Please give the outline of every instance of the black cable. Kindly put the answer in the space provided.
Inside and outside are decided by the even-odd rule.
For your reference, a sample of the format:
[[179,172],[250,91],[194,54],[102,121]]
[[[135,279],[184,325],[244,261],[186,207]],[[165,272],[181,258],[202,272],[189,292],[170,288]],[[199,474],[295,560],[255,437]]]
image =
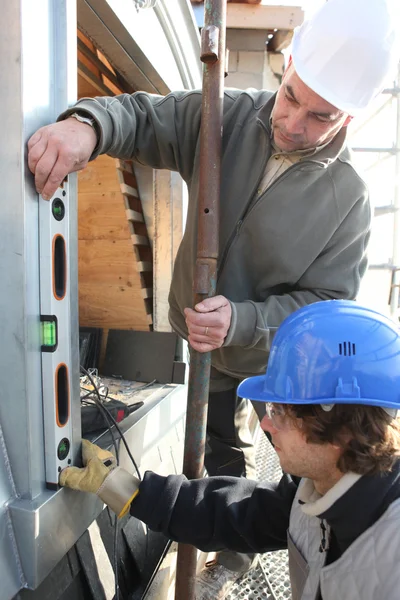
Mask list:
[[86,398],[92,395],[93,393],[93,391],[88,391],[84,388],[81,387],[81,391],[83,390],[88,392],[83,396],[80,397],[81,402]]
[[111,413],[108,410],[104,405],[103,409],[107,412],[109,417],[113,424],[116,428],[120,435],[120,438],[124,444],[128,455],[136,471],[139,480],[141,481],[142,479],[139,469],[135,460],[132,455],[128,445],[126,441],[125,437],[118,424]]
[[[101,412],[105,420],[108,429],[111,434],[116,455],[117,465],[119,465],[119,454],[117,444],[109,420],[116,428],[125,446],[128,455],[136,471],[139,480],[142,480],[140,472],[136,462],[133,457],[125,438],[125,437],[118,424],[103,402],[107,398],[109,390],[108,387],[103,401],[102,399],[98,387],[90,373],[81,365],[81,370],[88,378],[93,386],[94,390],[84,396],[83,400],[91,395],[96,405]],[[114,531],[114,549],[113,553],[115,580],[115,600],[119,600],[118,560],[118,518],[116,514],[115,518]],[[154,381],[144,385],[133,392],[134,393],[147,387],[155,383],[155,379]],[[146,557],[147,555],[148,534],[146,537]]]
[[98,397],[96,399],[96,395],[92,395],[93,399],[104,418],[107,427],[110,433],[112,438],[112,442],[114,447],[117,464],[119,464],[119,452],[117,443],[109,420],[111,417],[111,422],[114,420],[107,409],[103,406],[99,391],[97,386],[93,378],[89,372],[85,368],[81,366],[81,369],[90,380]]
[[[101,403],[100,394],[98,393],[98,389],[91,375],[82,367],[81,368],[88,376],[93,386],[96,390],[98,394],[100,403],[103,410],[107,412],[109,418],[112,422],[116,428],[125,447],[128,455],[136,471],[139,480],[141,481],[142,479],[139,469],[135,460],[133,457],[125,438],[125,437],[122,431],[112,415],[108,410],[106,406]],[[147,383],[146,386],[147,388]]]
[[154,569],[150,579],[147,584],[145,589],[141,597],[141,600],[145,599],[149,591],[158,571],[170,548],[172,543],[172,540],[168,540],[160,558],[155,568]]
[[[98,388],[91,374],[81,365],[81,369],[89,379],[98,397],[97,399],[94,394],[93,398],[97,406],[104,418],[108,429],[109,429],[113,442],[116,457],[117,465],[119,465],[119,455],[118,448],[112,428],[108,421],[107,414],[108,412],[108,417],[111,416],[103,405]],[[118,518],[116,514],[115,518],[114,531],[114,565],[115,587],[115,600],[119,600],[119,592],[118,569],[118,548],[117,544],[118,526]]]
[[[141,481],[142,479],[139,469],[135,460],[132,455],[123,433],[113,416],[110,412],[107,407],[101,404],[101,409],[106,412],[108,417],[112,423],[112,425],[107,427],[112,435],[112,427],[115,426],[120,435],[120,438],[124,444],[128,455],[136,471],[139,480]],[[94,397],[95,403],[97,404],[98,400]]]

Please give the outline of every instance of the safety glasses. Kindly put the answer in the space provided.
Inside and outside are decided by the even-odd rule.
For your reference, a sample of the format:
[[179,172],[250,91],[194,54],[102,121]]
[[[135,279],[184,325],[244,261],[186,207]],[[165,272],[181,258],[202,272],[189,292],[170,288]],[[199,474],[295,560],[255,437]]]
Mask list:
[[285,411],[281,404],[273,403],[266,403],[266,414],[267,418],[271,421],[273,427],[277,430],[284,430],[293,429],[295,426],[293,420]]

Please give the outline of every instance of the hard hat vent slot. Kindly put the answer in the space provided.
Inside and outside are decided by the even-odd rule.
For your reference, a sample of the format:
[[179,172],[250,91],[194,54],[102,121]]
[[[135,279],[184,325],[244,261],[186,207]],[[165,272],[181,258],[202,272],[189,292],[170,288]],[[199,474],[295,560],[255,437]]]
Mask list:
[[343,356],[352,356],[356,355],[356,347],[355,343],[349,342],[350,341],[347,342],[339,343],[339,354]]

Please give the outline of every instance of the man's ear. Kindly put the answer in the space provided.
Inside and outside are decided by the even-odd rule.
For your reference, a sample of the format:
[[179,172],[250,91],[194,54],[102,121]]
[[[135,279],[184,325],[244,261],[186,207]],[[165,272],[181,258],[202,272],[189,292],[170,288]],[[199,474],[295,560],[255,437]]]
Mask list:
[[355,117],[348,115],[343,125],[343,127],[347,127],[353,119]]
[[286,67],[282,75],[282,81],[283,81],[291,67],[293,63],[292,62],[292,56],[290,55],[287,66]]

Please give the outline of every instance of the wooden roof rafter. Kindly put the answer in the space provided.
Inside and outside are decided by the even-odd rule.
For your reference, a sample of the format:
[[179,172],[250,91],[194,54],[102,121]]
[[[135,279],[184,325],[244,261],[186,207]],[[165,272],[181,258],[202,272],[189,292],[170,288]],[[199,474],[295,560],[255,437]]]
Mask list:
[[94,88],[100,95],[112,95],[119,94],[123,92],[132,93],[135,91],[121,76],[112,66],[106,58],[82,32],[78,30],[78,74]]

